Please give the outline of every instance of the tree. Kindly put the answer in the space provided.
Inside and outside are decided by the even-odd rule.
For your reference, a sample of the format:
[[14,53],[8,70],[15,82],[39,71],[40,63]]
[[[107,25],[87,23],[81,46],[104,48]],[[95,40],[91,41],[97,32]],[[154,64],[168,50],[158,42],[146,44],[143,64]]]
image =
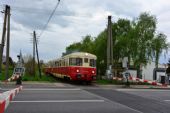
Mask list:
[[135,55],[134,53],[133,59],[136,64],[136,65],[140,65],[141,63],[146,65],[148,61],[152,54],[151,53],[151,40],[153,40],[155,31],[156,29],[156,18],[153,16],[147,13],[142,13],[136,21],[135,26],[134,24],[135,30],[134,28],[135,35],[134,33],[133,37],[135,40],[136,45],[137,43],[137,48],[134,48],[134,49]]
[[94,53],[97,57],[97,69],[99,73],[100,71],[100,74],[104,75],[105,73],[105,71],[107,67],[106,65],[108,64],[106,64],[107,62],[106,63],[107,57],[106,56],[107,52],[106,54],[107,50],[106,52],[107,48],[107,37],[106,39],[107,33],[105,29],[104,31],[100,33],[94,41]]
[[165,43],[167,42],[166,39],[167,38],[166,35],[162,34],[164,33],[159,33],[159,35],[158,33],[152,41],[153,56],[155,56],[155,67],[158,68],[158,64],[160,56],[164,49],[165,51],[166,49],[166,53],[168,49],[170,44],[169,43]]
[[130,44],[130,39],[129,34],[132,28],[131,27],[131,22],[129,20],[125,19],[120,19],[116,22],[118,23],[113,23],[112,27],[113,35],[113,54],[114,64],[117,64],[120,58],[124,58],[125,57],[130,56],[130,48],[128,47],[132,46]]
[[72,53],[73,52],[80,51],[81,45],[83,45],[79,42],[75,42],[77,43],[74,43],[70,45],[67,47],[66,48],[66,54]]
[[94,45],[93,41],[93,37],[89,36],[91,35],[86,35],[83,39],[81,43],[81,47],[80,50],[84,52],[94,53],[94,48],[92,47],[94,47],[93,43]]
[[156,29],[156,20],[155,16],[151,15],[147,13],[142,13],[135,21],[134,19],[133,25],[132,27],[134,28],[132,32],[133,33],[132,38],[132,42],[136,45],[130,49],[133,49],[130,51],[132,51],[131,55],[134,62],[135,66],[138,70],[138,77],[141,78],[141,73],[140,66],[142,65],[146,65],[152,58],[152,52],[151,41],[153,40]]
[[66,48],[66,53],[78,52],[79,51],[85,52],[94,53],[94,48],[93,50],[94,46],[93,48],[94,44],[93,46],[94,42],[93,40],[94,38],[89,35],[86,35],[82,40],[81,42],[77,42],[72,44],[67,47]]

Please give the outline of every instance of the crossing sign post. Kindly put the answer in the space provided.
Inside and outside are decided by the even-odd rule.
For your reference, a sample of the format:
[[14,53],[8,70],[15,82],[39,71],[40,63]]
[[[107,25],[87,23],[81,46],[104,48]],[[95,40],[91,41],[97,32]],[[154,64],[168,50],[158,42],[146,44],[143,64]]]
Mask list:
[[126,80],[126,84],[125,84],[128,88],[130,85],[130,83],[128,79],[129,79],[130,74],[127,70],[124,74],[125,74]]

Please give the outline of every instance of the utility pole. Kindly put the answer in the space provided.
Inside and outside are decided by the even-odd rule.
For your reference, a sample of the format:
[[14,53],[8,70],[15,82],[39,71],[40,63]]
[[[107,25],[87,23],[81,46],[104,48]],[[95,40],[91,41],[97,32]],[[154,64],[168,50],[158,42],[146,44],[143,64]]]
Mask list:
[[35,44],[36,34],[34,30],[33,32],[33,65],[32,69],[33,67],[33,73],[35,77]]
[[8,6],[8,10],[7,11],[8,15],[8,19],[7,32],[7,39],[6,52],[6,67],[5,71],[6,79],[8,79],[9,69],[9,57],[10,43],[10,6]]
[[5,43],[6,27],[7,19],[7,11],[9,6],[7,5],[5,6],[4,17],[4,21],[3,26],[2,37],[0,49],[0,74],[2,71],[2,63],[3,55],[3,51]]
[[[37,43],[36,32],[35,34],[35,39],[36,51],[38,64],[39,73],[40,79],[41,77],[41,69],[39,59],[38,48]],[[34,30],[34,32],[35,32],[35,31]]]
[[113,47],[112,32],[112,27],[111,16],[108,16],[108,26],[107,30],[108,30],[107,45],[107,77],[108,79],[112,79],[113,75],[112,76],[113,72],[112,74],[113,59]]

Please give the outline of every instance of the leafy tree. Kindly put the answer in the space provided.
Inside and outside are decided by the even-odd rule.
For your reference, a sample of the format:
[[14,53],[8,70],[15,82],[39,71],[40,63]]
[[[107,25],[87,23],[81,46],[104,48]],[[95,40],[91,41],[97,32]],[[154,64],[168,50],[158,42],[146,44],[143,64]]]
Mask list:
[[135,46],[131,48],[131,56],[134,62],[135,66],[138,70],[138,74],[137,74],[141,79],[141,74],[140,65],[146,65],[152,58],[152,52],[151,41],[153,40],[156,29],[156,20],[155,16],[151,15],[147,13],[143,13],[135,20],[134,20],[132,25],[133,29],[132,34],[134,35],[131,35],[132,40],[131,40],[134,45],[132,46]]
[[151,46],[151,40],[153,40],[155,31],[156,29],[156,18],[154,16],[150,15],[147,13],[142,13],[136,21],[135,25],[134,26],[135,30],[134,28],[134,33],[135,33],[133,38],[135,39],[135,43],[137,44],[137,48],[132,48],[134,49],[133,53],[134,51],[133,57],[132,57],[136,65],[144,64],[146,65],[148,61],[151,57],[152,56],[151,51],[152,51]]
[[130,43],[129,34],[132,28],[131,29],[131,24],[129,20],[125,19],[120,19],[116,22],[118,23],[113,23],[112,27],[113,37],[113,52],[114,56],[113,54],[114,63],[117,64],[119,60],[119,59],[124,57],[129,56],[129,49],[130,49],[129,47]]
[[94,53],[94,48],[93,50],[94,46],[94,39],[93,41],[94,38],[89,35],[86,35],[82,40],[81,42],[77,42],[72,44],[67,47],[66,48],[66,53],[70,53],[80,51],[85,52]]
[[106,58],[107,50],[106,52],[107,46],[107,38],[106,40],[107,33],[105,29],[103,32],[101,32],[95,40],[94,43],[94,53],[97,57],[97,67],[99,74],[100,74],[104,75],[105,73],[107,61],[107,56]]
[[94,47],[93,43],[94,45],[93,41],[93,37],[92,37],[89,35],[88,35],[84,37],[81,43],[81,47],[80,50],[84,52],[86,52],[93,53],[94,51]]
[[75,51],[80,51],[80,49],[82,45],[80,42],[76,42],[78,43],[74,43],[70,45],[67,47],[66,48],[66,54],[68,53],[77,52]]
[[166,37],[167,39],[166,35],[162,34],[164,33],[159,33],[159,35],[158,33],[152,41],[153,56],[155,56],[155,67],[158,68],[158,64],[160,56],[164,49],[165,51],[166,49],[166,53],[170,45],[169,43],[166,43]]

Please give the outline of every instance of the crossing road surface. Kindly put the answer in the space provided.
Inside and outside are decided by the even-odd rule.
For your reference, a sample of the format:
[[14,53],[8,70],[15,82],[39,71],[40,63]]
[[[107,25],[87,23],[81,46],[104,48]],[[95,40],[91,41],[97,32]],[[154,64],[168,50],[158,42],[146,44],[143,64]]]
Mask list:
[[0,94],[6,91],[9,91],[6,89],[4,90],[0,88]]
[[[161,97],[162,99],[158,100],[153,96],[152,95],[156,94],[154,95],[160,96],[160,92],[163,94],[163,93],[167,93],[170,94],[170,92],[170,91],[157,91],[154,93],[153,93],[152,89],[151,91],[136,91],[138,92],[137,94],[135,90],[132,92],[122,92],[114,90],[106,89],[99,89],[95,90],[88,90],[88,91],[97,95],[99,95],[108,99],[111,101],[116,102],[129,107],[134,109],[143,113],[169,113],[170,109],[170,102],[168,103],[163,99],[164,97]],[[169,96],[166,98],[170,98],[170,95]],[[148,98],[151,97],[153,98]]]
[[57,113],[106,113],[117,112],[121,111],[123,113],[128,113],[126,112],[134,113],[139,112],[126,106],[110,101],[104,98],[91,93],[81,89],[75,88],[63,89],[59,88],[61,89],[26,89],[20,92],[12,102],[6,111],[6,113]]
[[27,85],[15,98],[10,104],[6,110],[5,113],[169,113],[170,109],[170,91],[168,90],[158,90],[136,89],[117,89],[94,87],[90,87],[69,86],[68,84],[59,85],[62,87],[36,87],[36,84],[34,87]]

